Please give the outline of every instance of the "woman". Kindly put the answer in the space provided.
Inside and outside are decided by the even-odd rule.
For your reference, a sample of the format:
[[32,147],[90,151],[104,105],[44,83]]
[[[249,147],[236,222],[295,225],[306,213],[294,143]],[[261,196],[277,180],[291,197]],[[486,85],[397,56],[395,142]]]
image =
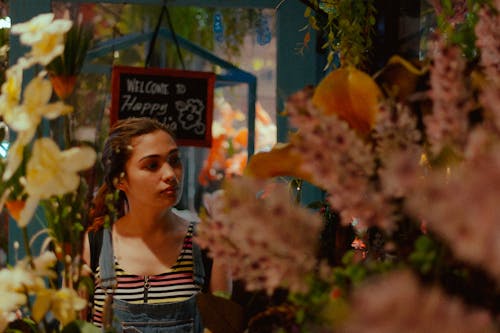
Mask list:
[[[196,305],[196,294],[202,290],[208,273],[210,277],[209,291],[231,292],[231,282],[225,270],[215,261],[210,272],[205,272],[208,266],[203,264],[200,249],[192,240],[194,224],[174,214],[171,209],[180,199],[182,186],[183,170],[178,147],[172,135],[164,125],[149,118],[132,118],[118,122],[112,129],[103,149],[102,158],[105,182],[96,196],[91,217],[94,222],[87,233],[88,241],[84,242],[84,260],[92,266],[96,282],[92,310],[92,321],[99,326],[112,326],[119,331],[132,332],[203,332],[200,315]],[[106,221],[116,219],[108,229],[104,227]],[[112,317],[105,309],[110,308],[106,304],[112,304],[113,312]],[[109,205],[109,199],[115,193],[115,204]]]

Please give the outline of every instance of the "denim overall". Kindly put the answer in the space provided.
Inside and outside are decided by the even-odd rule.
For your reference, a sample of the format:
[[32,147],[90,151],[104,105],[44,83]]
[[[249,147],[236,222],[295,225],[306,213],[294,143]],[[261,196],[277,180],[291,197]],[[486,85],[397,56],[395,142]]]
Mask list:
[[[201,316],[196,303],[196,295],[194,295],[184,301],[169,303],[147,304],[133,304],[114,298],[112,299],[113,319],[113,328],[118,332],[131,333],[135,332],[150,333],[162,332],[181,333],[203,333],[203,326],[201,320]],[[111,239],[111,233],[109,229],[104,229],[102,247],[99,260],[101,279],[101,283],[104,290],[114,289],[116,282],[114,264],[114,257]],[[205,275],[202,260],[201,251],[197,244],[193,243],[193,268],[194,282],[202,287]]]

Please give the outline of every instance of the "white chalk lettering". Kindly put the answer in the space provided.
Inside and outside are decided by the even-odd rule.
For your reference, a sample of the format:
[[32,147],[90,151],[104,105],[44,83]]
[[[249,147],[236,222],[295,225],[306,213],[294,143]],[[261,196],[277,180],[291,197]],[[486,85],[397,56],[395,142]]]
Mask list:
[[138,80],[134,78],[132,79],[128,79],[126,80],[127,90],[129,92],[138,93],[142,93],[144,92],[143,87],[144,89],[144,81],[142,81]]
[[125,100],[121,106],[120,111],[126,111],[130,110],[133,106],[137,98],[137,97],[134,96],[131,101],[131,99],[132,95],[126,94],[124,94],[123,97]]
[[187,90],[185,85],[183,84],[176,84],[176,94],[184,94],[186,91]]
[[153,103],[147,102],[143,103],[139,101],[137,101],[137,97],[127,94],[123,95],[123,102],[120,109],[120,112],[131,112],[136,113],[142,115],[149,115],[147,116],[160,115],[158,116],[166,115],[168,110],[168,103]]
[[157,83],[153,81],[148,81],[146,84],[145,89],[146,93],[153,95],[159,94],[163,95],[167,95],[169,94],[168,89],[168,84],[164,83]]

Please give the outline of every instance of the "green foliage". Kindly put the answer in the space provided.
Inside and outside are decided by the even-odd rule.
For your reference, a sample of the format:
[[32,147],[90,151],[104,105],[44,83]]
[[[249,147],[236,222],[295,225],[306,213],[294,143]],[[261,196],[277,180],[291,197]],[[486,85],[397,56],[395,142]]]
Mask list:
[[375,13],[374,0],[317,0],[313,1],[315,12],[326,14],[326,19],[322,16],[313,16],[309,7],[306,9],[305,16],[308,19],[309,25],[312,29],[320,31],[322,35],[326,40],[321,48],[328,51],[327,62],[325,70],[332,66],[335,54],[340,55],[340,61],[342,65],[351,65],[362,68],[367,65],[368,58],[372,43],[373,28],[375,24]]
[[[90,203],[85,200],[88,189],[84,179],[81,179],[80,184],[76,192],[66,194],[61,196],[55,197],[45,200],[41,203],[44,208],[45,216],[47,222],[51,237],[55,243],[60,245],[64,255],[68,254],[74,257],[81,252],[82,237],[87,220]],[[64,245],[69,245],[69,248],[65,248]]]
[[344,298],[336,297],[332,291],[335,287],[330,283],[315,276],[310,276],[308,279],[309,289],[307,293],[293,294],[289,294],[289,300],[297,309],[295,313],[295,319],[297,324],[301,327],[303,332],[309,331],[308,327],[312,325],[328,326],[342,319],[347,314],[347,304]]
[[65,41],[65,46],[63,54],[55,58],[52,62],[47,65],[47,69],[52,75],[63,76],[71,76],[78,75],[82,68],[86,55],[91,43],[93,34],[93,28],[86,24],[81,23],[79,24],[74,24],[67,34]]
[[73,321],[67,325],[62,329],[61,333],[100,333],[101,329],[90,323],[85,321],[77,320],[78,321]]
[[478,19],[478,12],[480,8],[485,5],[491,4],[491,0],[467,0],[467,11],[463,22],[455,23],[450,19],[456,14],[453,5],[453,1],[449,0],[442,0],[441,3],[443,10],[437,17],[437,25],[440,31],[447,35],[450,43],[460,46],[464,54],[469,61],[473,60],[480,55],[475,44],[476,38],[474,29]]
[[410,254],[409,259],[410,263],[419,271],[423,274],[429,273],[435,266],[437,262],[438,256],[439,251],[436,242],[426,235],[422,235],[416,240],[415,245],[414,251]]
[[[176,34],[208,50],[220,52],[229,59],[239,55],[241,47],[248,32],[253,30],[259,17],[260,11],[256,9],[208,8],[176,6],[169,6],[168,10],[173,28]],[[152,31],[157,23],[159,14],[161,10],[159,6],[131,5],[125,5],[122,9],[116,27],[118,32],[123,35],[145,30]],[[181,68],[180,62],[174,42],[167,43],[165,58],[166,67],[173,68]],[[216,45],[212,25],[215,12],[220,12],[223,20],[225,39],[220,43]],[[143,62],[144,46],[137,45],[127,50],[123,50],[129,58],[136,59],[138,63]],[[181,49],[181,53],[184,63],[188,64],[195,60],[194,55]],[[169,28],[167,18],[163,16],[161,26]],[[157,46],[153,59],[163,56]],[[125,57],[125,53],[119,57]]]

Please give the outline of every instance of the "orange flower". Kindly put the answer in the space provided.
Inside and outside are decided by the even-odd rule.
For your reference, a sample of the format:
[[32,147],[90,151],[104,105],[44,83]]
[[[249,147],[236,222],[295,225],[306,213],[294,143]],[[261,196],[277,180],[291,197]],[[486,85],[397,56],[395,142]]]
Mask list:
[[272,120],[268,113],[263,108],[260,102],[256,102],[256,119],[262,123],[262,125],[266,125],[264,126],[270,125],[272,124]]
[[247,163],[247,153],[245,152],[241,152],[236,154],[235,154],[230,158],[227,159],[225,163],[225,168],[227,176],[228,175],[236,175],[241,176]]
[[342,295],[342,290],[338,287],[334,287],[331,292],[330,295],[331,298],[333,299],[337,299],[341,297]]
[[64,100],[69,97],[72,93],[76,84],[77,75],[72,76],[54,75],[50,75],[50,80],[52,84],[54,90],[58,97],[62,100]]
[[380,107],[379,102],[382,97],[382,93],[380,89],[373,79],[367,74],[350,66],[335,70],[328,74],[318,85],[315,90],[312,100],[313,104],[321,110],[325,115],[335,114],[348,123],[354,129],[362,134],[366,134],[371,130]]
[[213,170],[222,169],[224,165],[225,161],[225,150],[224,145],[227,139],[226,135],[222,135],[212,138],[212,146],[209,152],[209,154],[204,162],[202,169],[199,174],[198,179],[201,185],[206,186],[211,181],[215,180]]
[[5,203],[5,204],[12,218],[13,218],[17,221],[19,220],[20,214],[23,209],[25,205],[25,201],[23,200],[10,200]]
[[270,152],[261,152],[256,154],[251,158],[245,171],[247,174],[261,179],[270,178],[278,176],[289,176],[299,178],[307,181],[312,182],[312,175],[301,168],[302,162],[300,155],[295,152],[291,144],[282,144],[280,145],[276,145]]
[[246,128],[240,128],[235,134],[233,138],[233,144],[238,145],[239,145],[239,147],[245,148],[247,147],[248,139],[248,129]]

